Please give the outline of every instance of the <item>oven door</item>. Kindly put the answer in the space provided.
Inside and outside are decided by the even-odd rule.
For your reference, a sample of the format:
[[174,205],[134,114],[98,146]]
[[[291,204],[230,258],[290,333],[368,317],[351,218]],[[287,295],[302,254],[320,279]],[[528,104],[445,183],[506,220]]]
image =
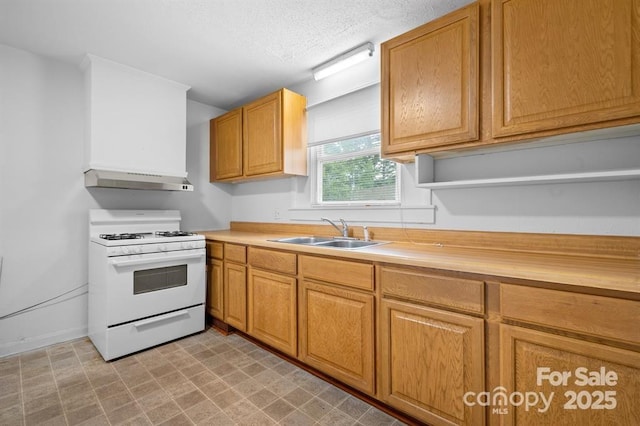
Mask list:
[[107,326],[112,326],[204,303],[206,295],[205,260],[205,248],[198,249],[136,255],[112,257],[108,259],[106,296],[107,300]]

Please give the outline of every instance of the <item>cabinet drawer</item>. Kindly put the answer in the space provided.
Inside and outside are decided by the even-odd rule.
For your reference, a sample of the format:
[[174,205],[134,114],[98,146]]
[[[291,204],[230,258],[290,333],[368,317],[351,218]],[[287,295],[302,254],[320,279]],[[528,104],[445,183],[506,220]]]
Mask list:
[[240,263],[246,263],[246,246],[234,244],[226,243],[224,245],[224,250],[225,260]]
[[206,245],[207,256],[213,258],[222,260],[224,252],[223,247],[223,243],[221,242],[207,242]]
[[312,256],[300,256],[300,271],[305,278],[310,278],[366,290],[374,290],[373,281],[373,265],[364,263],[360,263]]
[[556,290],[536,288],[507,284],[501,284],[501,312],[503,318],[528,322],[535,324],[607,338],[631,342],[636,344],[640,343],[640,332],[638,328],[640,321],[640,302],[593,295],[580,294]]
[[435,275],[415,269],[403,269],[381,266],[378,271],[383,295],[390,295],[420,302],[431,303],[476,313],[484,314],[484,285],[483,281]]
[[297,264],[296,254],[254,247],[249,247],[249,264],[253,267],[294,275],[297,273]]

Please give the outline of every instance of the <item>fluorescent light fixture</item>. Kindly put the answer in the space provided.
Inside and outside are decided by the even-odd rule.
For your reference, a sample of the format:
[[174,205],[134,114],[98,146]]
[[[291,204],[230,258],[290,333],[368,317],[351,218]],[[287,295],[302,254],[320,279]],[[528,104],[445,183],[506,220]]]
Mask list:
[[312,69],[313,74],[316,81],[343,70],[358,63],[363,61],[373,55],[374,47],[372,43],[368,42],[344,53]]

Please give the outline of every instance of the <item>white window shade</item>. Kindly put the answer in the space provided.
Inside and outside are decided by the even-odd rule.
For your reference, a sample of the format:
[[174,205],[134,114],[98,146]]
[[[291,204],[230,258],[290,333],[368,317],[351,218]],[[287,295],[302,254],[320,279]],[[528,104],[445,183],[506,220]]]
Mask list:
[[307,119],[308,123],[308,146],[316,145],[350,136],[374,132],[380,130],[380,88],[379,83],[342,96],[308,107]]

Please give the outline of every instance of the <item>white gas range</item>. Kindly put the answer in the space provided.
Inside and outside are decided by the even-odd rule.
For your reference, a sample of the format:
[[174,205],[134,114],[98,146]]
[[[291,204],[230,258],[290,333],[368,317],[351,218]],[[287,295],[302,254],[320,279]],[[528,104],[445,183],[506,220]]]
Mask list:
[[175,210],[90,210],[89,277],[89,337],[106,361],[203,330],[205,326],[206,269],[205,236],[180,231],[180,212]]

